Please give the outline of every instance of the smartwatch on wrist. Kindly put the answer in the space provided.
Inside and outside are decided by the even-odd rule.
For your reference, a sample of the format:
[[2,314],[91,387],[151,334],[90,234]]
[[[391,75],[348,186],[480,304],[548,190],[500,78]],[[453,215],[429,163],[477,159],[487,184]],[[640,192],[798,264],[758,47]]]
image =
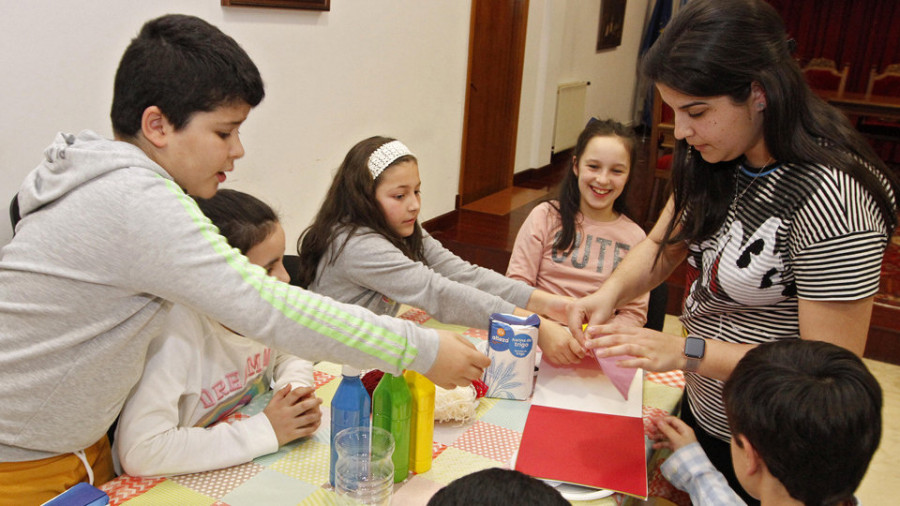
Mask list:
[[689,372],[697,372],[701,361],[705,355],[705,341],[703,338],[688,336],[685,340],[683,353],[687,360],[684,371]]

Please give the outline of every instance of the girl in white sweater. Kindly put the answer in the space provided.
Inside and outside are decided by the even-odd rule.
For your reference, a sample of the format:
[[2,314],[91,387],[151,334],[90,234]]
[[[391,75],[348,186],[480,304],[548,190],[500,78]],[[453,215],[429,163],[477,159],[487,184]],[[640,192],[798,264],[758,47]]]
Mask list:
[[[171,310],[163,333],[150,344],[143,376],[128,398],[119,419],[113,450],[118,470],[136,476],[153,476],[191,473],[237,465],[278,450],[281,445],[313,433],[321,422],[320,400],[315,395],[312,363],[244,338],[206,316],[183,305],[175,305]],[[289,278],[282,261],[285,244],[285,234],[274,211],[266,204],[247,194],[231,190],[221,190],[211,199],[196,198],[199,206],[227,240],[254,264],[264,268],[269,275],[287,283]],[[222,422],[259,394],[266,392],[272,387],[276,390],[264,411],[253,416]]]

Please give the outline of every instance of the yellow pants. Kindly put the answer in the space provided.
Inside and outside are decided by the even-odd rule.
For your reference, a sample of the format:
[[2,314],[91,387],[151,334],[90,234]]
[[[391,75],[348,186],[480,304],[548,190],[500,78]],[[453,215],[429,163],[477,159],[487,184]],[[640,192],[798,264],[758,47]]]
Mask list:
[[[53,498],[79,482],[89,482],[87,470],[81,459],[72,453],[39,460],[16,462],[0,462],[0,506],[14,506],[39,505]],[[99,442],[84,450],[85,456],[92,469],[94,476],[94,486],[99,486],[115,477],[108,437],[104,435]]]

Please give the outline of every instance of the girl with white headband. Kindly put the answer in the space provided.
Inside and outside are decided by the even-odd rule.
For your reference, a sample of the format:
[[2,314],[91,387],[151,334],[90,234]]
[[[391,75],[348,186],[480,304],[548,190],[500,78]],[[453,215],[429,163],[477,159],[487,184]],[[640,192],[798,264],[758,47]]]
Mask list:
[[[417,221],[420,205],[420,182],[417,159],[402,142],[386,137],[373,137],[356,144],[346,156],[312,225],[305,230],[298,241],[300,260],[299,280],[301,285],[342,302],[358,304],[378,314],[395,315],[402,303],[421,309],[443,323],[465,325],[478,328],[488,328],[490,314],[495,312],[527,315],[533,312],[559,319],[564,313],[568,298],[550,294],[490,270],[467,263],[446,249],[422,229]],[[545,319],[541,325],[539,342],[569,333],[563,327]]]

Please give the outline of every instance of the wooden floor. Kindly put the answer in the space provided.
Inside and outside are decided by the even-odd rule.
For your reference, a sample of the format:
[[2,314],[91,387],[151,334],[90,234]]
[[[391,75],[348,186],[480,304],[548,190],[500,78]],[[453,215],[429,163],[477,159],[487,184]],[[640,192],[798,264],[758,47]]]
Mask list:
[[[514,187],[423,223],[423,227],[448,249],[467,261],[505,274],[516,236],[521,225],[532,209],[541,202],[557,195],[557,186],[570,166],[571,152],[566,151],[553,156],[550,165],[537,169],[532,169],[515,174]],[[865,357],[900,365],[900,307],[876,302]],[[656,217],[652,209],[656,207],[648,204],[654,194],[654,185],[659,191],[666,182],[655,178],[655,168],[647,167],[647,142],[641,142],[632,172],[628,204],[633,219],[648,230]],[[666,314],[679,315],[684,291],[685,272],[682,264],[667,280],[669,290]]]

